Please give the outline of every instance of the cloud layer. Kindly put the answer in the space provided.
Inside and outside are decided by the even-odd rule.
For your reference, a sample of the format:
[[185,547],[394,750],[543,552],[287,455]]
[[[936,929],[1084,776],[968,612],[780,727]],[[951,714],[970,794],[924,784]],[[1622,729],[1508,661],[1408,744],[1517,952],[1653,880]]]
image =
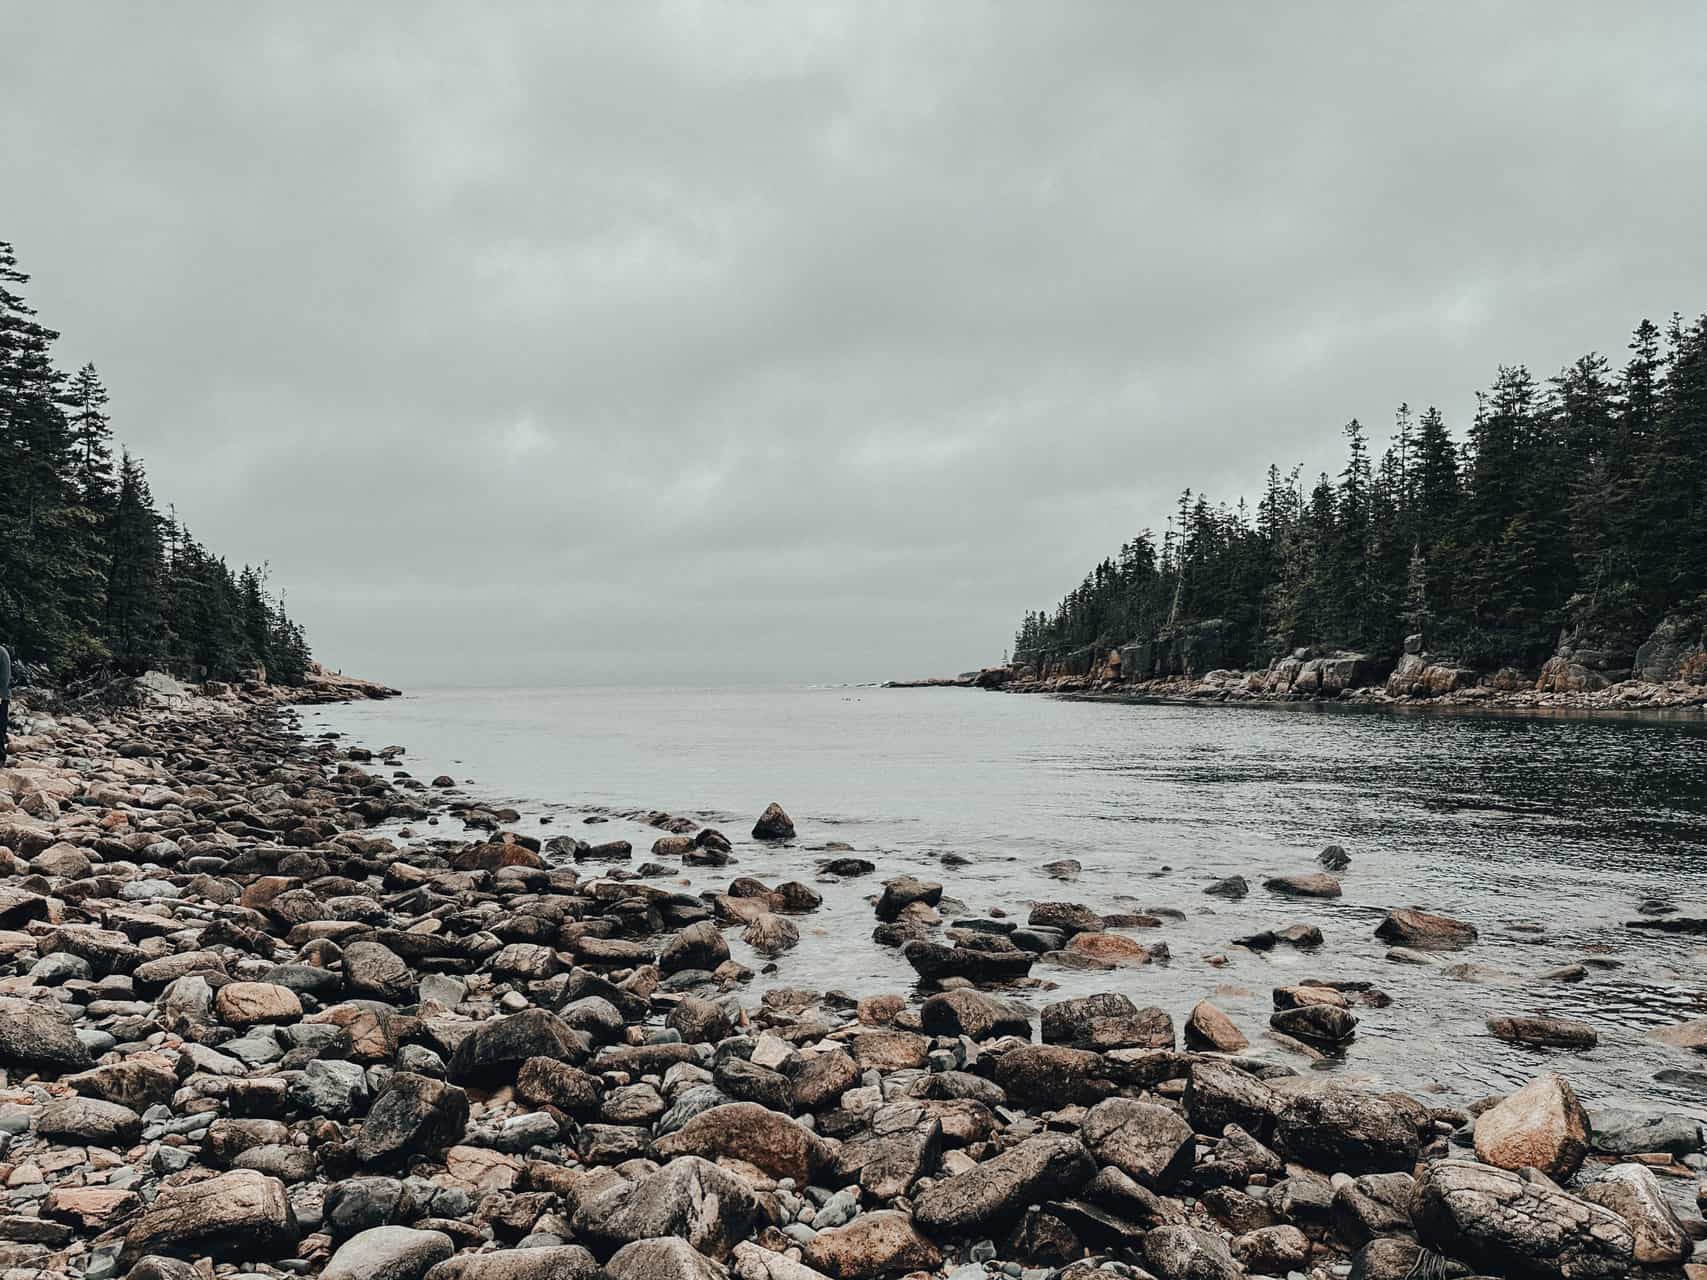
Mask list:
[[1475,390],[1502,360],[1548,372],[1590,347],[1617,353],[1637,317],[1707,307],[1698,218],[1707,200],[1707,12],[1695,6],[1517,3],[1495,6],[1006,4],[65,6],[4,2],[0,62],[0,237],[13,239],[68,366],[93,358],[110,381],[119,429],[199,536],[235,559],[265,559],[327,661],[402,683],[867,679],[958,670],[997,657],[1023,609],[1046,604],[1139,527],[1161,526],[1180,487],[1252,493],[1269,461],[1337,466],[1337,427],[1355,415],[1383,431],[1398,401],[1442,403],[1461,429]]

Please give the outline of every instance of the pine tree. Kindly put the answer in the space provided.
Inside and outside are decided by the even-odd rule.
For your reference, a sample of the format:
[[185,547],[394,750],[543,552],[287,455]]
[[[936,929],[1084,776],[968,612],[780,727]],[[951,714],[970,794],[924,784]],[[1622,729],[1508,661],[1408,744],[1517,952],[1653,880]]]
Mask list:
[[123,454],[109,533],[109,572],[104,611],[104,632],[116,667],[129,674],[141,674],[157,662],[162,654],[165,633],[161,607],[165,563],[160,523],[142,465],[127,452]]
[[105,512],[111,505],[114,489],[110,420],[106,412],[108,395],[93,364],[87,362],[70,382],[66,399],[72,439],[72,464],[78,487],[84,502],[98,512]]

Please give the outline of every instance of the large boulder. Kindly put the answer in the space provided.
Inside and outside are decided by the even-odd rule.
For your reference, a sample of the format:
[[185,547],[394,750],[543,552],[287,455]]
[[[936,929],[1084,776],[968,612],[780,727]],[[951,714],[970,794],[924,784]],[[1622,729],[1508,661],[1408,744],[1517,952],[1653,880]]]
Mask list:
[[1375,931],[1376,938],[1390,944],[1416,950],[1458,950],[1476,941],[1479,934],[1473,925],[1445,916],[1414,909],[1397,909],[1388,913]]
[[637,1241],[624,1246],[608,1262],[605,1269],[609,1280],[728,1280],[729,1273],[722,1264],[696,1251],[683,1240],[675,1238],[658,1238]]
[[1027,1045],[1004,1052],[995,1063],[994,1080],[1011,1100],[1019,1104],[1058,1106],[1070,1103],[1093,1104],[1115,1092],[1117,1087],[1101,1054],[1092,1051],[1056,1045]]
[[933,995],[925,1001],[920,1012],[923,1029],[927,1034],[950,1036],[966,1035],[975,1041],[1011,1035],[1029,1039],[1031,1035],[1029,1012],[1023,1005],[975,990],[960,989]]
[[1089,1109],[1082,1122],[1081,1138],[1100,1164],[1115,1166],[1148,1190],[1165,1191],[1192,1170],[1195,1151],[1193,1130],[1187,1122],[1166,1107],[1125,1098],[1110,1098]]
[[915,1228],[908,1215],[891,1209],[861,1214],[845,1225],[821,1231],[806,1244],[805,1260],[809,1266],[837,1280],[873,1280],[880,1276],[922,1271],[934,1272],[942,1263],[941,1251]]
[[413,1072],[395,1072],[369,1110],[357,1137],[356,1155],[363,1164],[401,1164],[416,1157],[429,1155],[458,1142],[463,1136],[469,1116],[468,1095],[460,1088]]
[[1647,1266],[1675,1265],[1689,1256],[1693,1247],[1689,1233],[1667,1202],[1652,1171],[1640,1163],[1623,1163],[1608,1169],[1599,1180],[1582,1189],[1582,1197],[1612,1210],[1627,1222],[1633,1231],[1635,1261]]
[[1249,1047],[1249,1040],[1224,1012],[1206,999],[1195,1004],[1188,1017],[1182,1034],[1186,1049],[1227,1053],[1241,1053]]
[[1464,1263],[1479,1273],[1545,1280],[1624,1280],[1633,1265],[1635,1240],[1630,1226],[1616,1212],[1568,1193],[1543,1178],[1524,1175],[1469,1161],[1445,1160],[1426,1166],[1412,1199],[1411,1216],[1421,1243]]
[[158,1198],[128,1227],[120,1261],[126,1265],[147,1254],[159,1254],[239,1260],[287,1255],[298,1239],[299,1230],[283,1181],[252,1170],[238,1169],[189,1185],[162,1188]]
[[1411,1170],[1418,1157],[1420,1144],[1416,1125],[1410,1114],[1380,1097],[1343,1088],[1330,1087],[1303,1092],[1287,1099],[1274,1122],[1275,1149],[1314,1169],[1332,1173],[1359,1174]]
[[89,1051],[77,1037],[74,1027],[53,1006],[29,1001],[8,999],[0,1001],[0,1065],[60,1073],[90,1067],[92,1060]]
[[1191,1124],[1198,1133],[1219,1135],[1228,1124],[1235,1124],[1261,1141],[1267,1141],[1274,1131],[1275,1119],[1285,1104],[1283,1099],[1262,1080],[1230,1064],[1210,1059],[1193,1062],[1188,1073],[1184,1102]]
[[796,834],[795,826],[791,818],[778,803],[772,802],[766,808],[756,822],[752,832],[753,838],[761,840],[776,841],[792,839]]
[[385,1225],[360,1232],[342,1244],[327,1263],[321,1280],[418,1280],[433,1266],[450,1258],[454,1248],[451,1238],[443,1232],[417,1229],[395,1225]]
[[711,1108],[692,1117],[679,1129],[656,1141],[655,1150],[666,1159],[689,1154],[715,1160],[731,1158],[744,1161],[777,1178],[792,1178],[803,1186],[835,1156],[835,1145],[781,1113],[750,1102],[739,1102]]
[[1508,1171],[1534,1167],[1556,1180],[1567,1180],[1578,1170],[1590,1148],[1593,1132],[1587,1115],[1568,1082],[1554,1072],[1541,1075],[1479,1116],[1474,1129],[1475,1154],[1486,1163]]
[[726,940],[713,923],[702,920],[683,929],[666,943],[659,957],[659,967],[666,975],[688,970],[713,970],[730,958],[730,951]]
[[1149,1231],[1144,1240],[1144,1258],[1150,1269],[1163,1280],[1241,1280],[1246,1270],[1232,1255],[1226,1242],[1215,1233],[1183,1225],[1166,1225]]
[[962,946],[953,946],[922,939],[906,942],[902,955],[922,978],[936,982],[946,978],[962,978],[975,983],[1009,982],[1027,976],[1035,958],[1032,953],[1015,948],[1010,950],[992,950]]
[[459,1043],[448,1068],[448,1079],[457,1084],[492,1085],[513,1083],[521,1066],[529,1059],[542,1056],[578,1066],[591,1054],[590,1038],[547,1010],[532,1008],[510,1015],[487,1020]]
[[634,1181],[624,1181],[578,1205],[572,1220],[578,1237],[611,1249],[639,1240],[668,1236],[682,1238],[697,1251],[719,1259],[726,1258],[736,1243],[749,1237],[763,1218],[762,1206],[744,1181],[704,1159],[688,1155]]
[[578,1244],[501,1250],[497,1252],[463,1254],[437,1264],[427,1274],[426,1280],[602,1280],[603,1272],[593,1255]]
[[915,1219],[932,1234],[964,1235],[989,1225],[1007,1222],[1030,1203],[1073,1194],[1096,1173],[1095,1163],[1078,1138],[1067,1135],[1047,1134],[1029,1138],[990,1160],[935,1184],[914,1198]]
[[944,888],[940,883],[921,880],[908,874],[885,881],[883,890],[875,909],[878,920],[886,922],[893,922],[899,919],[904,910],[915,903],[921,903],[932,908],[940,902]]

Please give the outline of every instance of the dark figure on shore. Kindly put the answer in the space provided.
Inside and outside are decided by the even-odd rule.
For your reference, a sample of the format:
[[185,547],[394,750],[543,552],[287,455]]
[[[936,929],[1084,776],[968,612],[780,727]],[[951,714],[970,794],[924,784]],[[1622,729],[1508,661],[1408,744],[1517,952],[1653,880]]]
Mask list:
[[6,646],[0,643],[0,767],[5,767],[8,757],[8,736],[11,678],[11,660]]

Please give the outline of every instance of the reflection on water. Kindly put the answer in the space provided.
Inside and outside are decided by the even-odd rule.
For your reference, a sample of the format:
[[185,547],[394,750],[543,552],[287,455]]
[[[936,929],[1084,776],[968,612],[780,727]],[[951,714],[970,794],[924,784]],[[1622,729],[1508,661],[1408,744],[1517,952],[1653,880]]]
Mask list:
[[[660,808],[720,823],[738,838],[773,798],[793,813],[802,839],[785,849],[738,846],[739,867],[679,877],[691,889],[721,888],[737,873],[775,880],[809,876],[816,844],[844,840],[880,864],[876,877],[824,885],[825,907],[802,923],[803,943],[756,983],[837,987],[856,993],[905,987],[912,973],[896,954],[872,945],[869,895],[884,877],[906,871],[940,879],[969,912],[1024,914],[1028,900],[1069,898],[1108,912],[1147,904],[1187,915],[1136,936],[1166,939],[1174,959],[1142,969],[1091,973],[1041,966],[1033,972],[1067,994],[1115,988],[1182,1019],[1196,1000],[1211,996],[1263,1047],[1271,987],[1308,977],[1372,980],[1394,998],[1388,1009],[1360,1009],[1360,1036],[1334,1071],[1468,1100],[1554,1066],[1594,1105],[1664,1106],[1707,1116],[1706,1059],[1643,1039],[1645,1028],[1707,1014],[1707,939],[1625,930],[1644,899],[1663,898],[1687,915],[1707,916],[1700,874],[1707,837],[1707,723],[1694,719],[1408,715],[1337,709],[1112,704],[946,690],[637,690],[456,691],[303,713],[310,730],[338,729],[374,746],[405,743],[412,773],[472,778],[471,792],[521,808],[526,829],[545,817],[566,825],[593,813]],[[1372,931],[1385,909],[1412,904],[1474,921],[1483,941],[1427,967],[1390,964]],[[1585,1055],[1523,1050],[1493,1039],[1483,1024],[1494,1013],[1554,1014],[1593,1022],[1602,1044]],[[1264,876],[1306,870],[1328,842],[1352,852],[1342,900],[1324,902],[1278,899],[1259,888]],[[1327,941],[1316,953],[1231,948],[1231,938],[1301,920],[1319,925]],[[1206,883],[1239,872],[1255,887],[1240,903],[1202,895]],[[1536,976],[1586,957],[1609,963],[1576,982],[1539,982]],[[616,817],[599,832],[631,838],[642,853],[657,832]],[[1064,856],[1084,864],[1077,883],[1059,884],[1037,868]],[[972,862],[950,869],[939,860],[951,852]]]

